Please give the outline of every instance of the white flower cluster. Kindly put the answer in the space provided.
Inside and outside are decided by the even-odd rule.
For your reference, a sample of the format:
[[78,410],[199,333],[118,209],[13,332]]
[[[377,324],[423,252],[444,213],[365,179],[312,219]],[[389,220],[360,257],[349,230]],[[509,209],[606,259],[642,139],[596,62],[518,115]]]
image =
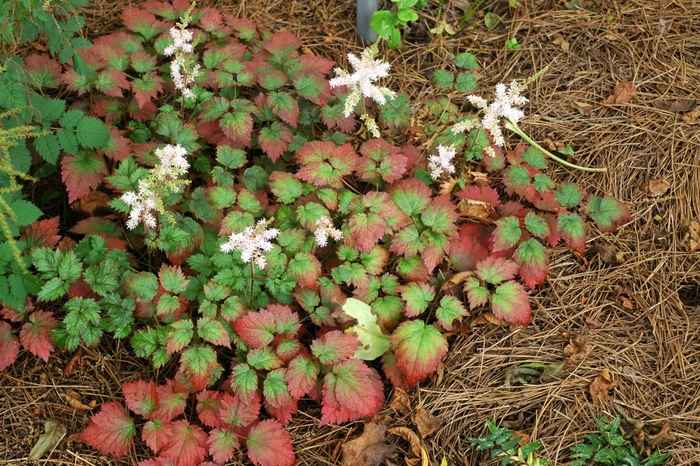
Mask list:
[[[200,65],[195,65],[191,70],[187,70],[185,65],[184,54],[191,54],[193,50],[193,46],[191,43],[193,36],[191,32],[183,28],[170,28],[170,34],[173,40],[173,44],[164,49],[164,55],[169,56],[175,55],[170,65],[171,73],[175,87],[180,90],[185,98],[191,98],[195,96],[188,85],[193,82],[199,73]],[[183,76],[183,69],[185,72]]]
[[455,168],[452,163],[452,160],[457,152],[453,146],[448,147],[441,145],[437,146],[438,155],[431,155],[428,159],[428,165],[431,171],[431,176],[433,179],[437,179],[441,176],[443,172],[450,174],[455,173]]
[[156,217],[151,213],[157,206],[157,197],[150,184],[147,180],[140,180],[138,193],[131,191],[125,192],[121,197],[124,202],[131,207],[129,218],[126,225],[129,230],[134,230],[142,221],[148,228],[156,228],[157,224]]
[[185,29],[180,29],[174,27],[170,29],[170,34],[173,40],[173,44],[164,49],[164,56],[171,56],[179,50],[185,53],[192,53],[193,49],[191,42],[193,36],[191,32]]
[[229,236],[229,241],[221,245],[221,252],[230,252],[236,250],[240,251],[242,260],[247,263],[253,261],[260,269],[264,269],[267,263],[263,252],[269,251],[274,247],[270,241],[279,235],[279,230],[274,228],[268,229],[266,228],[270,221],[263,219],[258,221],[255,227],[248,227],[241,233],[234,233]]
[[[484,116],[481,121],[480,126],[491,134],[493,140],[493,144],[500,147],[504,147],[505,141],[500,124],[501,118],[505,118],[515,123],[524,117],[524,112],[517,107],[524,105],[529,100],[520,94],[525,87],[523,84],[513,81],[509,87],[502,83],[496,85],[495,98],[490,104],[480,96],[472,95],[466,96],[470,103],[484,112]],[[466,120],[453,126],[453,132],[457,133],[477,127],[473,120]],[[495,153],[491,147],[490,154],[495,156]]]
[[338,77],[334,78],[329,81],[331,87],[335,87],[346,85],[351,89],[351,93],[348,97],[345,103],[344,112],[345,117],[350,116],[354,108],[360,101],[363,96],[371,99],[380,104],[386,104],[387,98],[392,99],[396,96],[396,93],[385,87],[378,87],[371,83],[389,75],[390,64],[383,61],[374,59],[378,51],[376,44],[364,50],[359,58],[352,53],[348,54],[348,60],[354,69],[354,73],[350,74],[339,68],[334,69]]
[[[131,191],[126,192],[121,196],[122,200],[132,208],[126,225],[128,229],[134,229],[142,221],[148,228],[155,228],[157,224],[156,217],[152,214],[152,210],[162,210],[162,201],[159,193],[166,188],[171,191],[178,192],[183,187],[178,184],[186,182],[180,181],[174,184],[171,180],[176,180],[181,176],[186,174],[190,166],[186,159],[187,152],[183,147],[179,145],[168,145],[160,149],[155,149],[155,154],[161,162],[155,166],[148,177],[139,181],[139,189],[138,193]],[[160,183],[170,181],[170,183]]]
[[169,178],[173,179],[186,174],[190,166],[186,159],[187,151],[180,144],[176,145],[168,145],[162,148],[155,150],[155,154],[161,162],[154,168],[153,172],[159,180],[165,180]]
[[314,233],[315,241],[319,247],[325,247],[327,243],[328,236],[332,237],[335,241],[340,241],[343,236],[341,230],[335,229],[331,220],[328,216],[324,216],[319,219],[316,222],[317,227]]

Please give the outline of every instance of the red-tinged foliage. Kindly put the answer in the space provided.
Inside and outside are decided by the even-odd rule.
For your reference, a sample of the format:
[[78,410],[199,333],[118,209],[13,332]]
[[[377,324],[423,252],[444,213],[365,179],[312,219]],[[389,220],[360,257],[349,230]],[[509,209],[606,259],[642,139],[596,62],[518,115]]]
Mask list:
[[163,79],[153,72],[148,72],[140,78],[132,82],[131,86],[134,96],[139,108],[142,109],[147,104],[152,102],[159,94],[163,92]]
[[536,239],[529,239],[518,246],[513,256],[514,260],[520,265],[519,276],[533,291],[537,285],[543,284],[549,271],[549,258],[543,246]]
[[562,208],[561,204],[554,199],[554,195],[551,191],[547,191],[549,192],[540,193],[538,197],[534,200],[533,204],[536,208],[540,210],[554,213],[558,213]]
[[32,248],[47,247],[52,249],[56,247],[61,238],[59,234],[59,227],[60,217],[57,216],[50,219],[40,220],[33,223],[26,228],[21,237],[21,240],[26,242],[28,248]]
[[515,262],[506,259],[493,256],[489,256],[477,264],[475,272],[480,279],[488,283],[497,284],[514,278],[520,269],[519,265]]
[[90,86],[87,82],[84,77],[77,73],[75,70],[70,69],[63,72],[60,77],[59,82],[67,87],[67,89],[78,94],[79,97],[84,94],[90,90]]
[[217,9],[206,7],[200,10],[201,16],[199,22],[200,27],[205,31],[210,33],[217,32],[220,34],[227,34],[231,32],[224,24],[224,19],[222,14]]
[[160,453],[161,457],[169,459],[173,462],[174,466],[199,466],[207,454],[207,444],[208,436],[198,425],[191,425],[187,420],[179,420],[170,423],[171,435],[169,440]]
[[[24,315],[21,314],[16,310],[10,307],[3,305],[0,309],[0,315],[5,319],[11,322],[22,322],[24,319]],[[31,302],[29,297],[24,307],[28,309]]]
[[102,157],[97,156],[93,153],[87,152],[81,152],[76,156],[64,155],[61,161],[62,172],[61,175],[68,192],[68,199],[71,203],[88,194],[100,184],[103,178],[107,173],[107,167]]
[[427,324],[420,320],[405,321],[395,329],[391,336],[391,347],[395,354],[397,366],[404,376],[409,386],[413,386],[420,381],[433,374],[446,354],[448,347],[447,342],[443,336],[434,326]]
[[224,424],[219,414],[221,403],[224,393],[219,391],[214,391],[205,389],[197,394],[197,403],[196,410],[199,419],[202,424],[212,428],[222,427]]
[[273,162],[276,162],[279,157],[285,152],[288,146],[292,141],[293,135],[291,130],[285,125],[279,122],[273,122],[270,126],[261,130],[258,138],[258,142],[263,150]]
[[499,286],[491,296],[491,306],[494,316],[502,320],[515,324],[520,324],[526,326],[529,324],[531,316],[531,308],[528,294],[524,288],[520,283],[513,281],[509,281]]
[[157,416],[152,415],[157,407],[158,402],[157,397],[157,391],[156,384],[152,381],[147,382],[142,380],[138,380],[133,382],[127,382],[123,384],[122,388],[127,405],[131,411],[148,419],[152,419]]
[[3,370],[13,363],[17,358],[20,347],[20,342],[14,334],[10,325],[4,321],[0,321],[0,370]]
[[239,337],[243,339],[246,344],[254,348],[263,348],[269,344],[273,339],[276,331],[276,324],[274,314],[268,310],[262,309],[258,312],[250,312],[234,322],[233,327]]
[[95,298],[96,295],[88,283],[87,283],[82,276],[77,281],[73,282],[69,287],[67,293],[68,298],[71,299],[76,297],[91,298]]
[[237,396],[223,393],[220,403],[219,411],[219,415],[225,426],[236,427],[244,427],[248,426],[257,420],[261,409],[260,396],[256,393],[254,398],[250,403],[246,403]]
[[452,267],[458,272],[473,270],[476,268],[476,264],[481,260],[485,259],[489,254],[488,243],[494,227],[475,223],[468,223],[461,226],[458,231],[458,236],[450,242],[447,253],[449,256]]
[[53,312],[41,311],[35,311],[29,317],[29,321],[24,324],[20,332],[20,339],[22,346],[33,354],[47,361],[54,347],[51,337],[52,331],[58,326],[58,322],[53,316]]
[[209,433],[207,442],[209,453],[217,464],[222,464],[230,460],[234,455],[239,446],[236,436],[232,431],[224,428],[216,428]]
[[266,103],[271,109],[273,113],[294,128],[297,128],[299,109],[298,102],[287,93],[283,92],[272,92],[266,96]]
[[498,191],[490,186],[486,185],[470,185],[463,188],[455,193],[456,197],[460,199],[467,199],[487,203],[494,207],[500,206],[501,202]]
[[314,340],[311,346],[311,351],[318,359],[321,364],[326,365],[333,365],[344,361],[352,357],[360,346],[360,343],[355,333],[345,333],[338,330],[334,330],[324,334],[321,338]]
[[134,32],[142,33],[149,31],[153,31],[155,36],[156,34],[166,31],[168,29],[166,24],[156,19],[154,15],[145,9],[134,7],[126,7],[122,12],[122,22],[128,29]]
[[94,116],[103,117],[108,126],[113,124],[123,116],[124,112],[124,105],[118,100],[114,98],[109,98],[105,96],[96,95],[94,99],[92,109]]
[[285,377],[285,381],[287,382],[290,394],[293,398],[298,399],[307,394],[315,387],[320,369],[318,365],[307,356],[302,354],[294,358],[289,364]]
[[256,425],[250,430],[246,443],[248,450],[248,457],[256,464],[262,466],[293,466],[295,463],[295,457],[291,442],[291,437],[282,427],[280,423],[274,420],[265,420]]
[[139,107],[136,101],[129,102],[128,109],[129,115],[134,119],[138,121],[148,121],[153,119],[158,111],[158,109],[153,102],[148,102],[144,103],[142,107]]
[[131,447],[131,443],[136,429],[133,421],[125,410],[118,402],[113,402],[102,403],[100,412],[91,417],[87,428],[78,435],[78,440],[88,444],[103,454],[113,454],[118,458],[125,456],[129,451]]
[[112,97],[116,97],[118,98],[123,97],[123,90],[127,90],[131,88],[131,86],[127,80],[125,75],[121,71],[112,68],[101,72],[98,76],[98,80],[96,85],[97,89],[106,95]]
[[312,141],[303,145],[295,155],[297,161],[301,166],[295,175],[298,178],[321,187],[342,188],[342,177],[352,173],[359,163],[359,158],[349,143],[338,147],[331,141]]
[[142,439],[151,449],[156,454],[169,443],[170,439],[172,436],[172,430],[169,422],[165,422],[159,419],[153,419],[155,420],[150,420],[142,427]]
[[270,53],[273,63],[281,64],[288,59],[298,56],[297,49],[301,48],[302,42],[292,33],[288,31],[274,34],[264,41],[262,45],[263,49]]
[[381,358],[382,366],[384,374],[394,387],[396,387],[406,390],[410,387],[409,386],[402,372],[397,366],[396,357],[393,351],[387,351]]
[[381,408],[384,402],[383,384],[377,372],[358,359],[350,359],[334,366],[331,371],[324,377],[323,388],[322,413],[320,425],[345,422],[376,414]]
[[400,148],[392,145],[383,139],[379,138],[374,138],[365,142],[360,148],[360,152],[362,155],[358,169],[358,174],[360,178],[368,181],[376,181],[381,178],[387,183],[392,183],[402,178],[406,171],[407,158],[401,152]]
[[157,405],[156,409],[152,414],[152,418],[156,418],[165,421],[169,421],[184,413],[188,396],[188,392],[184,386],[176,384],[173,380],[167,380],[165,385],[160,385],[156,387],[157,401]]
[[54,88],[58,87],[58,84],[61,72],[61,67],[56,60],[52,59],[49,57],[33,53],[25,59],[25,63],[24,70],[32,76],[33,84],[40,85],[41,87]]
[[108,126],[110,136],[110,140],[107,146],[103,148],[103,152],[111,159],[117,161],[123,161],[130,153],[130,140],[122,135],[119,130],[118,130],[112,126]]

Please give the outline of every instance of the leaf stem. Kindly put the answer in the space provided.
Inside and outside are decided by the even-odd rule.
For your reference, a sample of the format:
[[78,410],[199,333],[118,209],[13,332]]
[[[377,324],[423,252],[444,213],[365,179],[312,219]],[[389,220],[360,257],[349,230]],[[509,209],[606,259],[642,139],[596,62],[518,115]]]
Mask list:
[[607,168],[604,167],[600,168],[593,168],[578,166],[556,156],[550,152],[543,148],[520,129],[517,124],[510,119],[506,119],[504,127],[512,131],[517,134],[527,142],[547,155],[554,160],[567,167],[588,172],[607,172]]

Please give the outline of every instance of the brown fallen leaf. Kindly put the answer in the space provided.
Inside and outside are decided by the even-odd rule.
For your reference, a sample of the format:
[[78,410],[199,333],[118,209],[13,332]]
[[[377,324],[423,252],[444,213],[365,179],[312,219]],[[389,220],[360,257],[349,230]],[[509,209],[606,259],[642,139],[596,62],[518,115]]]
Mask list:
[[683,238],[683,244],[688,252],[697,252],[700,248],[700,221],[697,219],[693,219],[686,228],[685,234]]
[[414,431],[409,428],[405,427],[396,427],[388,430],[389,433],[396,435],[401,437],[409,443],[410,449],[413,455],[417,457],[421,457],[421,448],[422,450],[420,439]]
[[565,356],[567,357],[566,366],[577,365],[583,362],[591,351],[591,349],[588,345],[589,338],[581,335],[576,335],[565,331],[562,335],[570,341],[565,347],[563,351]]
[[440,186],[439,195],[451,195],[452,191],[457,183],[458,179],[450,177],[441,183]]
[[482,223],[490,224],[494,222],[496,219],[497,214],[494,206],[487,202],[468,199],[462,199],[458,204],[458,209],[462,217]]
[[613,381],[609,370],[605,367],[590,385],[589,389],[593,403],[597,406],[602,406],[607,396],[609,391],[615,389],[619,384],[618,380]]
[[664,445],[676,442],[677,438],[676,434],[670,431],[671,427],[669,420],[667,421],[659,428],[658,433],[654,434],[648,434],[647,437],[649,444],[652,448],[656,448]]
[[700,106],[697,106],[697,107],[682,117],[682,121],[686,123],[693,123],[700,119]]
[[390,407],[396,411],[404,415],[408,415],[412,412],[411,406],[410,397],[406,391],[398,387],[395,387],[393,392],[392,399],[390,403]]
[[91,191],[89,194],[72,203],[69,208],[75,212],[85,214],[92,217],[99,209],[106,209],[110,206],[108,204],[111,199],[108,194],[100,191]]
[[512,439],[519,438],[518,443],[516,443],[520,446],[523,446],[529,443],[530,443],[531,437],[530,435],[522,431],[519,430],[514,432],[513,436],[511,437]]
[[624,253],[620,251],[615,247],[611,245],[605,245],[597,243],[594,246],[593,250],[598,254],[602,261],[608,264],[617,265],[624,263]]
[[660,109],[671,112],[687,112],[692,109],[695,104],[696,100],[694,99],[686,99],[684,100],[670,101],[662,100],[654,101],[653,103],[655,107]]
[[586,318],[585,321],[587,326],[591,329],[599,329],[603,328],[604,324],[601,323],[589,318]]
[[82,350],[80,347],[66,365],[63,375],[66,378],[70,377],[75,371],[79,370],[81,364]]
[[567,53],[569,52],[570,46],[569,42],[565,40],[562,36],[558,35],[556,35],[552,42],[556,45],[560,45],[563,51]]
[[424,439],[435,433],[439,429],[441,422],[439,418],[431,414],[421,406],[418,406],[415,411],[414,418],[414,423],[418,429],[420,436]]
[[440,291],[443,292],[449,289],[454,286],[458,285],[464,282],[467,278],[475,276],[475,273],[472,271],[465,271],[463,272],[459,272],[453,275],[447,280],[443,284]]
[[648,196],[653,197],[660,197],[667,193],[671,186],[669,182],[665,180],[660,180],[650,179],[644,187],[644,191]]
[[604,104],[622,104],[630,102],[636,95],[636,86],[634,83],[618,82],[616,85],[612,95],[602,102]]
[[92,400],[89,405],[83,403],[74,397],[66,393],[62,393],[61,395],[66,401],[69,406],[76,410],[81,411],[90,411],[96,407],[96,400]]
[[373,423],[369,423],[364,426],[364,430],[361,436],[349,441],[345,442],[342,447],[343,457],[342,466],[378,466],[384,462],[385,458],[391,454],[395,447],[384,443],[384,439],[387,428],[387,426]]
[[573,104],[574,108],[579,111],[582,115],[586,116],[590,116],[593,110],[593,105],[584,102],[574,101]]
[[511,415],[501,420],[500,425],[506,429],[515,430],[521,426],[525,420],[524,413],[521,411],[515,415]]

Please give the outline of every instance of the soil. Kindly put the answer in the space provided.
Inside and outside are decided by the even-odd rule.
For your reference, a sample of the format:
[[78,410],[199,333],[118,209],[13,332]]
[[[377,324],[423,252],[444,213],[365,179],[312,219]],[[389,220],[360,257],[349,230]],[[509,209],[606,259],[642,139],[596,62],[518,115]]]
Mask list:
[[[646,425],[648,436],[668,422],[674,440],[660,448],[676,451],[669,464],[700,465],[700,273],[698,249],[700,238],[700,107],[697,101],[681,112],[672,104],[700,98],[700,1],[619,0],[597,1],[520,0],[518,9],[509,8],[507,1],[486,1],[481,8],[500,14],[504,21],[487,30],[478,14],[453,36],[433,37],[428,30],[437,25],[435,0],[404,33],[405,43],[400,49],[382,51],[393,67],[389,86],[409,95],[416,110],[431,96],[427,82],[433,70],[448,66],[456,53],[472,51],[484,65],[479,92],[488,92],[496,83],[524,79],[548,65],[548,73],[529,87],[527,117],[520,126],[536,140],[554,148],[572,145],[579,165],[608,167],[608,173],[584,173],[557,166],[548,174],[558,182],[575,181],[589,193],[614,195],[631,206],[634,219],[614,234],[591,234],[586,255],[580,258],[564,248],[554,250],[549,279],[532,298],[535,317],[528,328],[517,329],[485,324],[450,339],[450,351],[439,373],[409,393],[414,415],[418,406],[441,419],[440,427],[423,441],[431,465],[437,466],[445,455],[448,465],[499,465],[501,460],[464,449],[463,437],[484,435],[486,419],[508,420],[508,425],[545,444],[540,454],[558,464],[569,464],[570,448],[596,429],[593,416],[624,414]],[[35,464],[76,465],[133,465],[149,456],[147,448],[137,442],[131,455],[118,461],[100,455],[73,438],[87,423],[89,413],[72,409],[61,395],[70,389],[80,392],[82,401],[122,400],[120,384],[138,378],[163,377],[118,342],[106,340],[97,348],[84,350],[80,368],[67,378],[63,374],[71,355],[54,353],[47,364],[24,352],[16,363],[0,374],[0,465],[29,464],[24,459],[40,435],[43,419],[54,418],[67,427],[67,438],[49,457]],[[327,57],[346,67],[346,53],[362,51],[355,27],[355,2],[347,0],[302,0],[240,1],[203,2],[254,21],[272,31],[290,30],[301,38],[306,52]],[[342,465],[341,444],[362,434],[364,421],[318,428],[319,408],[310,404],[289,425],[299,465]],[[126,1],[96,0],[84,12],[87,35],[93,37],[115,29]],[[545,383],[505,386],[507,371],[523,363],[549,363],[566,360],[568,365]],[[406,441],[389,433],[385,439],[398,447],[385,464],[419,464]],[[376,419],[390,428],[405,426],[415,430],[415,419],[388,406]],[[605,368],[616,387],[593,399],[589,387]],[[442,17],[452,24],[463,16],[465,1],[444,0]],[[617,83],[635,83],[636,96],[624,104],[614,93]],[[506,49],[505,40],[515,37],[522,48],[518,51]],[[241,455],[234,464],[247,464]],[[583,8],[569,9],[574,2]]]

